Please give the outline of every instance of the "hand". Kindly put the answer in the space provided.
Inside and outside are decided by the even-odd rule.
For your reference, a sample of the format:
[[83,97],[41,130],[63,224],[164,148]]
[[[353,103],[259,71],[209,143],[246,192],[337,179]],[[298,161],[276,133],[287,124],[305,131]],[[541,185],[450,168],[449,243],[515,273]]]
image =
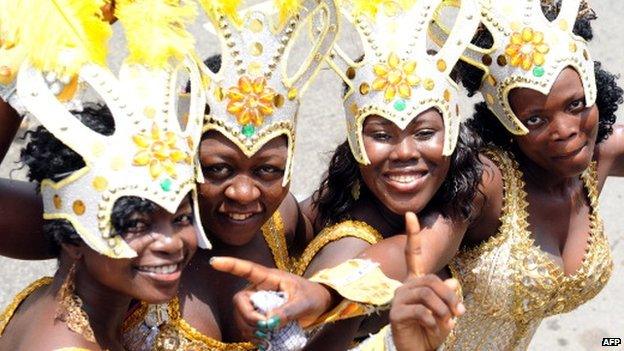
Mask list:
[[390,318],[394,344],[398,351],[415,350],[434,350],[442,344],[454,326],[453,317],[460,316],[466,311],[458,295],[459,284],[454,278],[443,281],[436,275],[432,274],[423,275],[421,252],[420,226],[415,213],[408,212],[405,216],[406,220],[407,240],[405,251],[405,257],[408,270],[408,276],[403,286],[396,290],[390,313]]
[[[237,326],[244,337],[249,340],[263,337],[264,332],[278,329],[292,321],[296,321],[303,327],[311,325],[322,314],[328,310],[331,304],[331,295],[328,289],[320,284],[311,282],[301,277],[275,269],[271,269],[255,263],[244,260],[228,257],[213,257],[210,262],[214,269],[246,279],[251,283],[251,287],[239,292],[234,296],[233,301]],[[250,299],[251,295],[257,290],[280,291],[285,293],[288,299],[286,303],[264,315],[256,311]]]

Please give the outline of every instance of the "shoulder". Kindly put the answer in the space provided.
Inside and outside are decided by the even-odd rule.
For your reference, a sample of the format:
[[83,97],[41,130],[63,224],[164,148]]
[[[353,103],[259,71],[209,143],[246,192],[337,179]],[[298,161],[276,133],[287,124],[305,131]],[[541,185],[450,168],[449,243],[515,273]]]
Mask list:
[[602,184],[607,176],[624,176],[624,125],[620,124],[613,125],[613,133],[605,140],[596,146],[596,149],[594,158],[597,162],[598,166],[597,170],[600,183]]

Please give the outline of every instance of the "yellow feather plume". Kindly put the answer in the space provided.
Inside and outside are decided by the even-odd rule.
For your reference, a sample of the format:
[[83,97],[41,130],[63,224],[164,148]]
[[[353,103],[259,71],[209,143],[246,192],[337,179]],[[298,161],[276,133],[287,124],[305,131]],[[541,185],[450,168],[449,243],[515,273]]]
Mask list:
[[212,17],[214,20],[214,16],[219,12],[223,14],[229,18],[233,22],[239,24],[240,22],[240,18],[238,14],[238,10],[244,0],[199,0],[200,4],[208,16]]
[[16,66],[16,62],[26,57],[36,67],[41,70],[55,72],[62,76],[72,76],[76,74],[82,65],[88,62],[104,65],[106,60],[107,50],[107,42],[112,32],[109,24],[102,19],[101,6],[105,5],[103,0],[48,0],[44,1],[32,0],[0,0],[0,33],[3,38],[3,50],[11,50],[12,64]]
[[168,66],[171,58],[180,59],[193,52],[194,44],[194,39],[186,29],[186,25],[194,20],[196,13],[195,7],[187,1],[173,0],[117,0],[115,14],[124,27],[128,45],[129,55],[125,62],[142,64],[154,68],[164,68]]
[[414,5],[416,0],[353,0],[349,0],[353,7],[353,16],[365,15],[372,19],[376,18],[378,11],[383,10],[387,5],[388,9],[390,6],[397,5],[403,10],[407,10]]
[[275,0],[275,4],[279,11],[279,18],[280,26],[284,25],[291,17],[295,15],[300,11],[302,4],[302,0]]

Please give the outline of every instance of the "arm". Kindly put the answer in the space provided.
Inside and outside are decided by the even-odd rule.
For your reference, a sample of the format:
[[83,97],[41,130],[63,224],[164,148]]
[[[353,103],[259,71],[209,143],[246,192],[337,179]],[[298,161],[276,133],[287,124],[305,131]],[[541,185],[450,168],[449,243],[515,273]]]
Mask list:
[[608,176],[614,176],[619,177],[624,176],[624,125],[620,124],[613,125],[613,133],[608,139],[597,145],[595,158],[598,162],[598,170],[601,181]]
[[[43,221],[42,216],[43,211],[41,200],[33,184],[14,180],[0,179],[0,227],[0,255],[21,259],[46,259],[52,257],[48,244],[43,235],[42,228]],[[6,103],[0,99],[0,163],[5,156],[21,123],[21,117]]]

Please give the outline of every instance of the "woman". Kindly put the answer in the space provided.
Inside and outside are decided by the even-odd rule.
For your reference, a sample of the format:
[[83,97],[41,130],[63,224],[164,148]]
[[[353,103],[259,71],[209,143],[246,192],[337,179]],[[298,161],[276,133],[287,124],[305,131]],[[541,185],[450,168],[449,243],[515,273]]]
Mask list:
[[[578,2],[562,2],[561,8],[546,8],[547,22],[538,1],[525,8],[504,10],[495,6],[483,10],[482,22],[488,30],[474,40],[478,49],[468,52],[466,61],[481,68],[485,73],[465,65],[462,70],[467,87],[473,91],[477,88],[484,94],[485,102],[478,105],[474,119],[470,122],[489,147],[484,152],[486,169],[474,204],[475,214],[465,228],[439,221],[421,231],[423,245],[422,264],[425,271],[446,264],[444,252],[463,241],[461,252],[450,262],[450,269],[462,285],[467,313],[462,316],[445,344],[445,349],[526,349],[539,323],[547,316],[573,310],[596,295],[606,283],[611,273],[612,262],[608,245],[597,209],[597,198],[607,176],[621,176],[624,151],[621,126],[615,126],[615,112],[622,101],[623,90],[617,86],[615,77],[591,61],[585,41],[572,33],[571,25],[578,14]],[[381,263],[396,261],[388,252],[402,249],[404,244],[387,241],[371,250],[366,257],[381,258]],[[591,27],[581,11],[581,18],[574,27],[574,33],[590,39]],[[524,16],[526,28],[514,26],[513,15]],[[518,56],[533,48],[542,55]],[[513,27],[521,31],[504,40],[504,31],[514,32]],[[450,243],[439,247],[427,238],[436,238],[436,243]],[[494,117],[500,120],[508,129],[500,128]],[[492,94],[497,88],[504,94]]]
[[[175,212],[171,213],[151,201],[133,196],[125,196],[116,201],[111,214],[112,229],[139,255],[131,259],[117,259],[106,256],[90,248],[67,220],[50,220],[45,222],[43,229],[59,260],[59,268],[53,277],[41,278],[19,293],[2,315],[3,322],[0,326],[0,348],[15,350],[53,350],[72,347],[93,350],[123,350],[120,331],[132,298],[162,304],[176,295],[181,273],[195,251],[197,244],[192,203],[189,196],[185,197]],[[66,146],[43,127],[28,133],[30,141],[22,152],[22,159],[29,168],[28,179],[39,184],[50,179],[59,181],[86,166],[81,156]],[[89,106],[75,115],[82,123],[99,133],[110,134],[113,128],[110,112],[101,106]]]
[[[480,164],[476,153],[470,147],[472,141],[468,134],[460,131],[457,106],[454,99],[460,94],[448,75],[461,50],[452,52],[449,47],[432,57],[427,56],[423,36],[417,36],[411,41],[389,41],[396,21],[418,33],[418,21],[412,21],[414,16],[431,17],[437,2],[418,2],[395,15],[389,15],[380,10],[373,21],[368,13],[352,19],[361,35],[366,54],[361,62],[354,62],[344,58],[351,66],[345,73],[339,71],[349,87],[345,97],[345,106],[349,144],[345,143],[339,147],[331,162],[329,174],[315,198],[315,206],[308,208],[318,227],[330,225],[319,234],[304,253],[301,260],[305,265],[314,257],[307,274],[311,275],[324,268],[334,266],[358,255],[364,248],[384,237],[391,237],[404,232],[404,213],[416,210],[424,217],[436,208],[443,212],[443,217],[464,220],[469,216],[474,190],[480,178]],[[345,350],[359,327],[360,320],[349,330],[336,328],[338,336],[332,336],[332,345],[326,345],[326,334],[316,340],[326,348]],[[246,313],[250,311],[248,303],[241,311],[240,326],[248,337],[253,337],[257,322],[263,319],[257,312],[250,318]],[[468,29],[477,25],[473,17],[466,15],[476,8],[473,3],[462,8],[462,24],[455,33],[456,41],[462,36],[469,38]],[[292,319],[296,312],[280,309],[282,323]],[[402,83],[389,78],[398,69],[409,91],[404,90]],[[403,268],[393,278],[403,280],[407,273]],[[293,319],[300,319],[309,324],[310,316],[298,315]],[[248,295],[244,293],[237,298],[243,302]],[[411,51],[412,46],[418,47],[423,53]],[[369,330],[379,329],[379,322]],[[319,345],[311,344],[311,350]],[[364,336],[370,331],[363,329]]]
[[[213,251],[197,253],[183,276],[179,296],[167,306],[152,310],[151,316],[145,303],[130,316],[126,329],[130,339],[140,341],[150,337],[156,323],[160,330],[156,343],[173,343],[180,350],[195,347],[212,350],[236,350],[255,349],[255,344],[244,342],[236,326],[232,305],[232,296],[247,285],[244,280],[214,270],[208,263],[213,254],[240,257],[288,272],[297,270],[296,256],[300,254],[311,236],[311,229],[299,210],[297,202],[288,190],[291,174],[297,111],[301,96],[331,48],[338,30],[336,4],[332,1],[303,1],[295,14],[279,1],[275,7],[281,15],[276,23],[271,18],[270,10],[260,7],[241,13],[229,6],[204,7],[216,33],[225,44],[221,56],[209,59],[204,74],[208,87],[208,103],[199,154],[205,182],[199,185],[202,220],[214,244]],[[289,49],[297,39],[300,31],[313,14],[323,13],[325,18],[313,50],[309,55],[315,59],[303,62],[296,77],[282,71],[290,58]]]

